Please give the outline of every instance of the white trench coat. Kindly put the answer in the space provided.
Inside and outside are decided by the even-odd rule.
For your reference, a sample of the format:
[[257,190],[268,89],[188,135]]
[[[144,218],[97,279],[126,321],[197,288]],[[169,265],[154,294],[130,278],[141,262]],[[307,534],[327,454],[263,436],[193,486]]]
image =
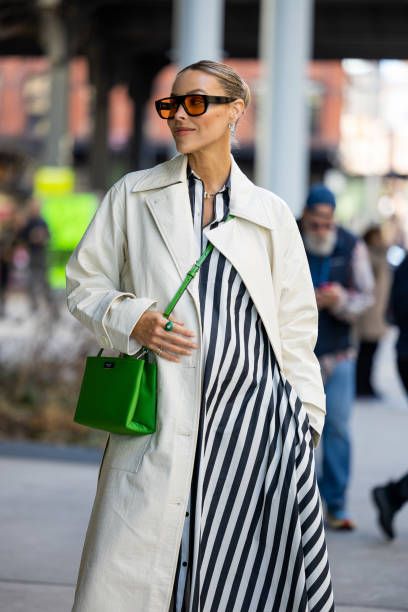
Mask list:
[[[158,358],[158,423],[155,435],[139,437],[110,435],[83,551],[73,611],[78,612],[168,612],[192,474],[198,428],[203,366],[200,348],[177,364]],[[110,189],[67,266],[68,307],[72,314],[95,333],[99,345],[133,355],[141,346],[129,335],[143,312],[150,308],[163,311],[196,258],[196,249],[186,177],[187,157],[180,155],[167,162],[148,170],[128,174]],[[261,317],[281,369],[300,397],[308,414],[311,426],[320,434],[324,423],[325,399],[318,362],[313,352],[317,334],[317,310],[307,261],[296,223],[286,204],[275,195],[254,185],[232,160],[230,209],[235,218],[211,231],[211,241],[231,262],[241,276]],[[201,329],[197,277],[176,307],[174,316],[195,332],[201,348]]]

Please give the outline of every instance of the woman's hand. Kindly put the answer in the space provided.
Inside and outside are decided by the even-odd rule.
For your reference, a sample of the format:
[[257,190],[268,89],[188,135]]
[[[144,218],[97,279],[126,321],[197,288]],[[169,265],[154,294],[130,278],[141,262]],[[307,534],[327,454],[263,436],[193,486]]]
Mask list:
[[191,355],[193,350],[199,347],[192,340],[195,336],[194,332],[186,329],[183,323],[176,321],[170,316],[170,320],[175,324],[171,332],[165,330],[164,327],[168,321],[161,313],[153,311],[145,311],[133,329],[131,335],[139,343],[143,346],[151,350],[161,357],[170,361],[178,363],[180,359],[177,355]]

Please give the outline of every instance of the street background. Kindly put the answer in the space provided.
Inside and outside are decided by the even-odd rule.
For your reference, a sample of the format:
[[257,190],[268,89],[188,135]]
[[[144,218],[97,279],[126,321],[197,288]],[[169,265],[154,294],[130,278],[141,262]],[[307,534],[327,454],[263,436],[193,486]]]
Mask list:
[[[98,352],[96,341],[66,310],[64,267],[108,187],[125,172],[147,168],[175,154],[167,127],[156,115],[153,100],[168,95],[177,68],[203,58],[225,60],[248,81],[254,98],[237,131],[239,145],[232,151],[241,168],[258,184],[285,198],[296,217],[300,215],[310,183],[322,180],[337,195],[336,220],[360,236],[373,223],[381,228],[391,273],[405,256],[408,239],[408,13],[406,0],[351,2],[345,0],[109,0],[0,0],[0,612],[64,612],[70,609],[82,545],[95,491],[98,466],[106,435],[77,425],[72,420],[86,356]],[[397,539],[388,543],[378,528],[370,488],[401,476],[408,468],[408,402],[396,372],[394,347],[396,330],[391,326],[376,355],[374,385],[380,399],[356,402],[353,421],[354,467],[349,510],[358,527],[353,533],[328,532],[327,538],[338,610],[351,612],[408,611],[408,507],[404,507],[396,518]]]

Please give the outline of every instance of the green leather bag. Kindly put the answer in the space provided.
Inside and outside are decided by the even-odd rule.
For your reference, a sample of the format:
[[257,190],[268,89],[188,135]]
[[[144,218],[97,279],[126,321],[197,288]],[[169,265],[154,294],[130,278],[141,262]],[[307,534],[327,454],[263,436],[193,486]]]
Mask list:
[[[75,414],[74,421],[83,425],[113,433],[137,436],[151,434],[156,431],[157,393],[157,364],[151,359],[149,350],[143,347],[135,356],[122,355],[118,357],[102,357],[102,348],[96,356],[88,356]],[[209,243],[206,248],[187,274],[183,282],[164,312],[164,317],[168,318],[189,284],[195,276],[204,261],[213,249],[213,245]]]
[[97,356],[87,356],[84,375],[74,418],[76,422],[86,426],[118,434],[137,435],[152,434],[156,428],[156,399],[157,367],[155,363],[150,363],[143,357],[136,358],[125,355],[118,357],[102,357],[102,349]]

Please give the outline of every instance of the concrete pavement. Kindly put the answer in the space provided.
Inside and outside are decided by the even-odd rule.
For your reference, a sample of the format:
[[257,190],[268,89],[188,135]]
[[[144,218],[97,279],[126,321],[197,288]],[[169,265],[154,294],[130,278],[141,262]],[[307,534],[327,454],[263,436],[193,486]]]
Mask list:
[[0,611],[5,612],[64,612],[70,610],[81,546],[92,502],[98,466],[87,464],[35,459],[5,458],[0,459]]
[[[82,543],[95,491],[98,464],[86,461],[78,449],[72,454],[65,450],[54,452],[48,448],[0,443],[0,612],[66,612],[70,610]],[[369,498],[369,491],[372,486],[408,471],[408,403],[403,393],[394,369],[392,346],[390,340],[384,344],[379,360],[376,377],[378,389],[384,391],[384,401],[357,404],[353,424],[355,444],[353,481],[350,491],[350,509],[359,529],[352,533],[328,533],[327,538],[338,612],[367,612],[408,611],[408,506],[402,509],[396,520],[398,538],[392,543],[385,541],[377,527],[375,513]]]

